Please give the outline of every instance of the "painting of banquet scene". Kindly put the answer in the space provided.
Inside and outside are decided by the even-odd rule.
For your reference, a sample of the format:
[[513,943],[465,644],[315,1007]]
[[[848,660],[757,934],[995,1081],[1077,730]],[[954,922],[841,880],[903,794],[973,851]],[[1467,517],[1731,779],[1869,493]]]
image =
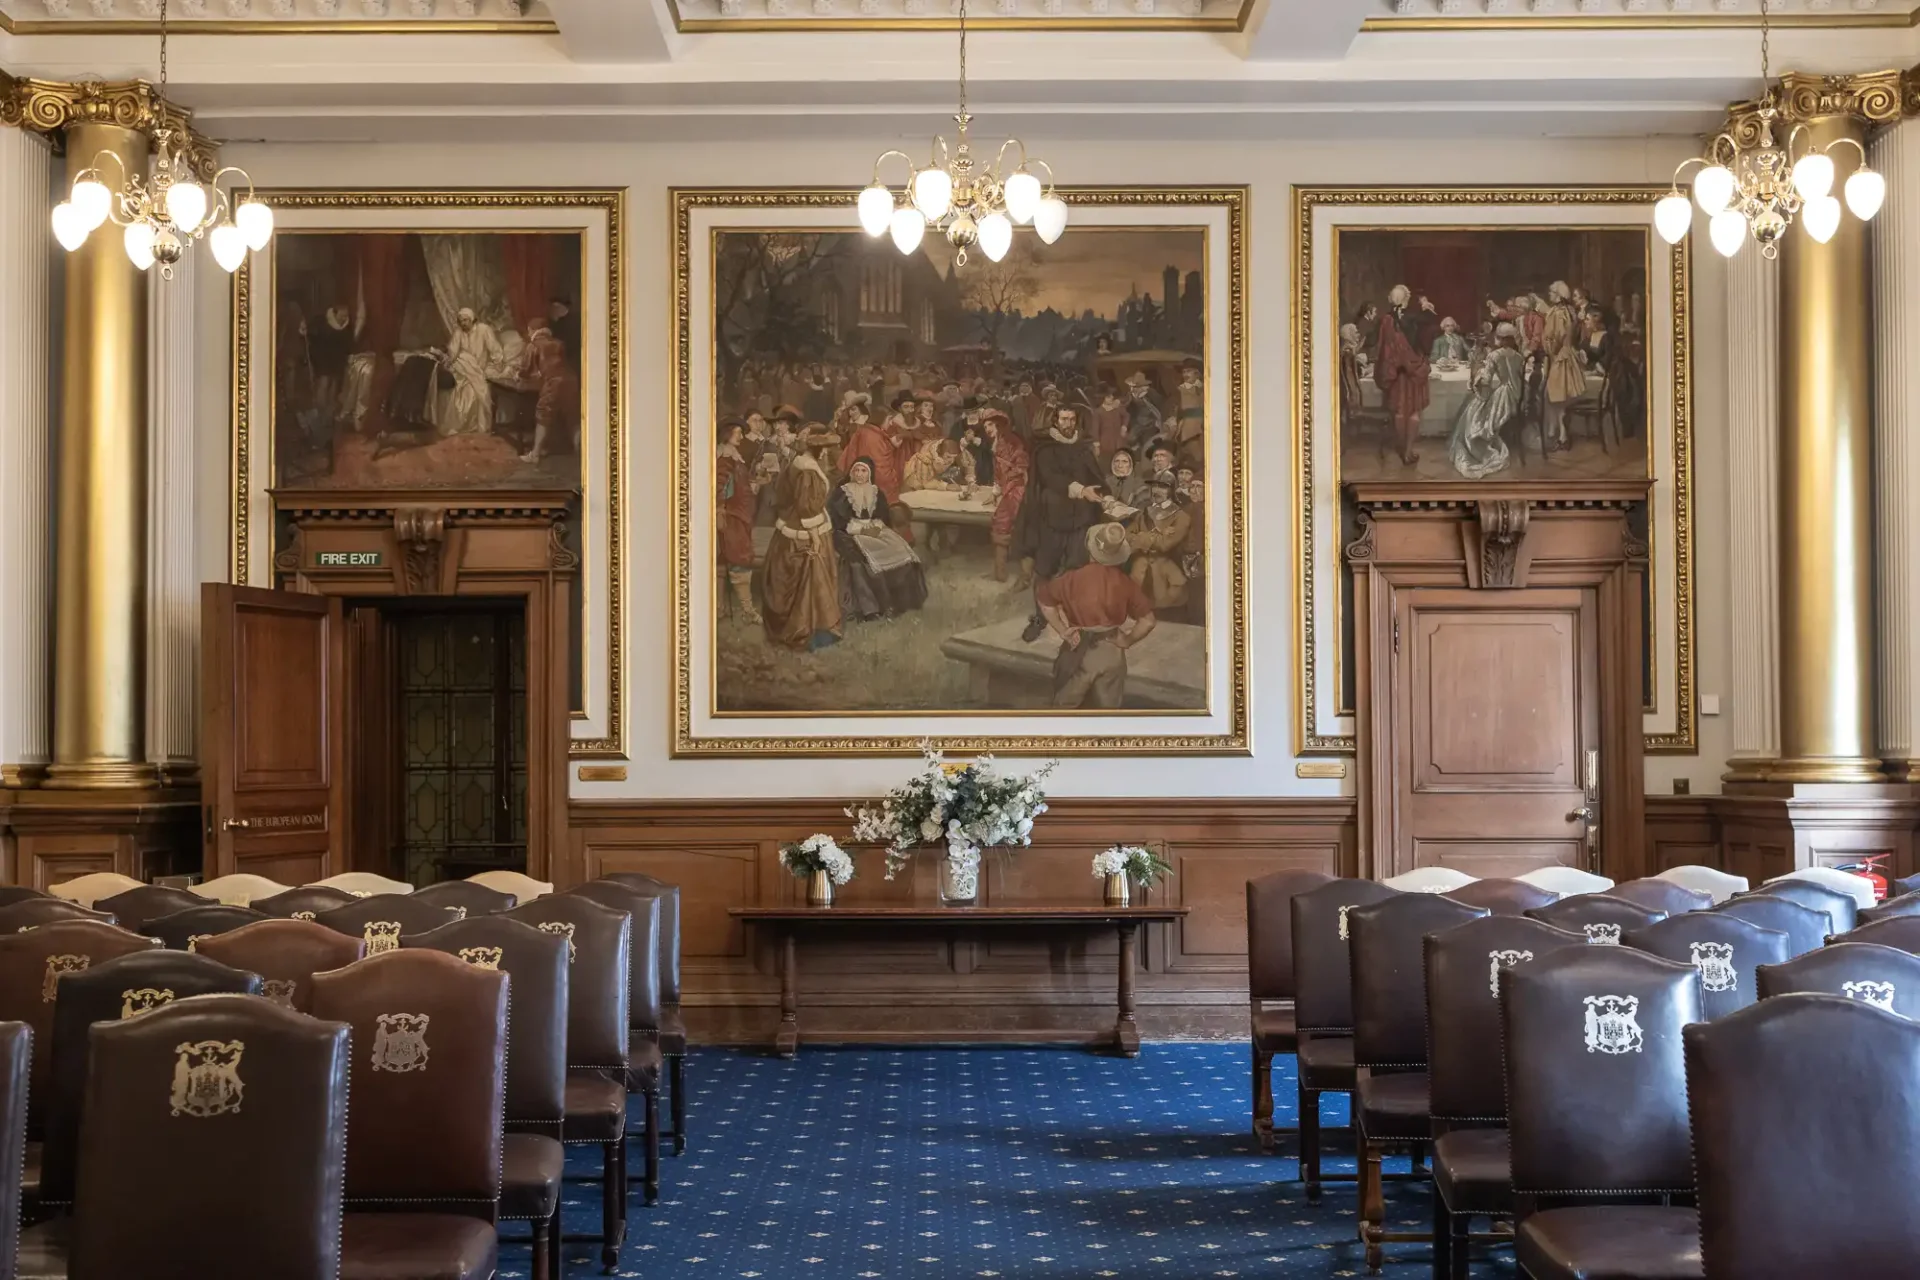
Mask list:
[[720,714],[866,714],[973,711],[1200,712],[1206,709],[1208,456],[1220,437],[1205,394],[1204,230],[1082,228],[1052,247],[1023,234],[998,264],[976,251],[963,265],[937,235],[909,255],[859,233],[716,230],[711,413],[695,426],[714,456],[714,710]]

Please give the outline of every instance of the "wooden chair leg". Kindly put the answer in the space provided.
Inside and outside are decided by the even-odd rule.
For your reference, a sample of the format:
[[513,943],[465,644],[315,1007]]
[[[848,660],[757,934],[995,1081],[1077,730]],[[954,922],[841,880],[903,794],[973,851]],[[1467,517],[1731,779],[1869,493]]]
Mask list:
[[1321,1193],[1319,1106],[1319,1092],[1301,1085],[1297,1092],[1300,1176],[1304,1184],[1307,1197],[1311,1200],[1317,1200]]
[[671,1094],[671,1117],[674,1155],[683,1154],[686,1148],[686,1110],[685,1055],[675,1055],[669,1059]]
[[1433,1246],[1431,1276],[1433,1280],[1453,1280],[1453,1247],[1452,1214],[1436,1188],[1432,1195],[1432,1224]]
[[549,1247],[549,1273],[553,1280],[563,1280],[564,1274],[563,1241],[563,1207],[558,1203],[551,1221],[548,1239]]
[[1263,1152],[1271,1152],[1275,1145],[1272,1120],[1273,1104],[1271,1089],[1271,1054],[1254,1047],[1252,1054],[1252,1078],[1253,1132]]
[[1382,1172],[1382,1151],[1379,1145],[1369,1142],[1362,1133],[1357,1142],[1360,1174],[1359,1200],[1360,1204],[1360,1235],[1365,1247],[1366,1264],[1369,1274],[1379,1275],[1383,1261],[1383,1247],[1379,1237],[1384,1228],[1384,1206]]
[[603,1201],[602,1263],[604,1272],[611,1274],[617,1269],[624,1236],[625,1208],[623,1191],[624,1171],[624,1141],[606,1144],[603,1149],[603,1172],[602,1179]]
[[556,1280],[551,1269],[550,1240],[551,1219],[532,1221],[532,1231],[531,1254],[533,1280]]
[[1471,1253],[1470,1225],[1472,1220],[1470,1214],[1450,1214],[1450,1250],[1452,1261],[1452,1272],[1450,1280],[1469,1280]]
[[660,1130],[658,1110],[658,1092],[655,1088],[644,1093],[645,1117],[645,1169],[643,1185],[645,1203],[650,1206],[657,1202],[659,1190],[660,1152]]

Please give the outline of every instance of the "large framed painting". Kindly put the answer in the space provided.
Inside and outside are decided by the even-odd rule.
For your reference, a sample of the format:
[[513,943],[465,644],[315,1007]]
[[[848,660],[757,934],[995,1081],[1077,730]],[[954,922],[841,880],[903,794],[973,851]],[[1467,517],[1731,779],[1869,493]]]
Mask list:
[[1686,242],[1670,247],[1652,233],[1652,207],[1664,188],[1418,189],[1296,187],[1294,376],[1300,573],[1295,612],[1300,654],[1296,748],[1303,754],[1352,752],[1355,705],[1351,573],[1342,551],[1359,529],[1345,485],[1358,480],[1433,484],[1436,497],[1468,487],[1492,497],[1505,484],[1652,481],[1633,519],[1650,545],[1642,676],[1646,750],[1684,754],[1697,749],[1694,704],[1689,250]]
[[1246,686],[1244,309],[1247,191],[1231,188],[1074,189],[1069,231],[1050,247],[1023,229],[1002,261],[961,254],[934,232],[909,254],[858,229],[852,191],[702,189],[673,192],[675,271],[675,755],[873,754],[915,751],[926,740],[958,750],[1036,753],[1244,753],[1250,750]]
[[236,273],[233,579],[267,585],[287,531],[276,522],[273,499],[312,493],[431,503],[435,494],[571,494],[562,534],[578,563],[569,678],[575,755],[618,755],[622,751],[619,412],[623,351],[621,300],[623,193],[617,190],[265,191],[278,225],[267,252]]

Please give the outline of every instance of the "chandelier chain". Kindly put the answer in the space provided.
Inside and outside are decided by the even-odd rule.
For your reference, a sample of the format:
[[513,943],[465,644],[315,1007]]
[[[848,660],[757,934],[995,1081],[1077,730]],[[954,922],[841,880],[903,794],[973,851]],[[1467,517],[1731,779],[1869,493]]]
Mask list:
[[170,0],[161,0],[160,6],[159,25],[160,46],[159,55],[159,76],[158,97],[164,102],[168,81],[168,21]]
[[1770,17],[1773,0],[1761,0],[1760,24],[1763,92],[1770,97],[1772,93],[1770,66]]
[[967,0],[959,0],[958,20],[959,38],[959,115],[963,121],[967,114]]

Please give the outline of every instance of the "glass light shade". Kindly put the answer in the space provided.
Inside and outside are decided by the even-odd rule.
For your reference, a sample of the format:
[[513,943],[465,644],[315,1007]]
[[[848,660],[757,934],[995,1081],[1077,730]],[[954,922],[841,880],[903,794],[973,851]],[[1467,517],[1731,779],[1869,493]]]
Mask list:
[[144,271],[152,267],[155,260],[154,252],[155,228],[147,222],[133,222],[126,227],[124,235],[124,245],[127,255],[137,268]]
[[230,223],[222,223],[214,228],[209,235],[209,245],[216,262],[224,270],[232,274],[245,260],[248,250],[244,234],[235,226]]
[[1842,216],[1840,201],[1831,195],[1824,195],[1807,201],[1801,215],[1806,230],[1815,241],[1822,244],[1828,243],[1837,232]]
[[80,248],[89,235],[89,228],[85,225],[82,212],[72,203],[64,202],[53,208],[51,217],[52,229],[56,239],[66,251],[73,252]]
[[1833,186],[1835,175],[1835,167],[1831,157],[1824,153],[1815,151],[1808,154],[1796,162],[1792,170],[1792,180],[1795,189],[1804,201],[1812,201],[1829,195]]
[[927,227],[927,220],[916,208],[900,208],[893,213],[890,224],[891,237],[897,249],[903,254],[911,254],[919,245]]
[[1013,236],[1013,224],[1005,214],[991,213],[978,222],[978,244],[990,260],[997,262],[1003,259],[1010,247]]
[[205,217],[208,206],[208,196],[205,188],[192,181],[179,181],[168,187],[165,204],[168,218],[180,232],[191,235],[198,228]]
[[888,232],[894,209],[894,197],[890,189],[878,182],[860,192],[857,204],[858,214],[861,225],[869,236],[878,237]]
[[1730,258],[1738,252],[1747,238],[1748,230],[1746,219],[1737,210],[1723,209],[1712,217],[1709,225],[1711,241],[1716,250],[1724,256]]
[[912,198],[914,206],[923,214],[926,221],[933,222],[942,219],[952,206],[952,178],[946,170],[930,168],[919,171],[914,177],[912,185]]
[[1692,217],[1692,204],[1685,195],[1676,192],[1661,199],[1655,206],[1654,215],[1656,229],[1661,237],[1669,244],[1678,244],[1689,233]]
[[1694,198],[1700,209],[1710,217],[1715,216],[1727,208],[1735,192],[1736,182],[1733,173],[1724,166],[1717,165],[1704,169],[1696,175],[1693,185]]
[[68,202],[79,212],[80,222],[87,233],[106,223],[111,207],[111,193],[103,183],[95,179],[84,179],[73,184]]
[[271,237],[274,227],[274,218],[269,206],[250,199],[238,205],[233,214],[233,220],[243,235],[249,248],[256,251],[264,248]]
[[1040,204],[1043,195],[1041,183],[1035,175],[1022,170],[1009,176],[1002,187],[1007,216],[1015,223],[1025,225],[1031,221]]
[[1844,185],[1844,194],[1847,207],[1862,220],[1871,220],[1884,204],[1886,185],[1884,177],[1875,171],[1862,167],[1849,176]]
[[1067,204],[1057,196],[1049,196],[1042,200],[1035,212],[1033,222],[1036,233],[1043,242],[1049,244],[1055,243],[1064,231],[1068,218]]

